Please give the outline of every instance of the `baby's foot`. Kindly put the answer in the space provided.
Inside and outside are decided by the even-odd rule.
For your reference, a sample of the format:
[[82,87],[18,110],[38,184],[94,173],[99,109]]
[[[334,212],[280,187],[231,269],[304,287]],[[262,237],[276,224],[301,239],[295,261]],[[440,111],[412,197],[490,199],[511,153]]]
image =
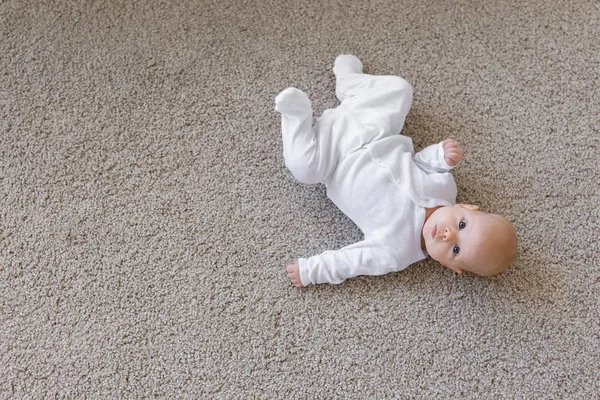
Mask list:
[[301,281],[300,276],[299,267],[299,263],[297,262],[294,264],[288,265],[286,268],[287,274],[293,285],[299,288],[305,287],[304,286]]
[[448,165],[452,167],[457,165],[462,159],[463,154],[459,143],[452,139],[447,139],[442,142],[442,146],[444,150],[444,157],[445,161]]
[[336,58],[334,65],[333,71],[336,76],[340,76],[363,72],[363,65],[361,61],[356,57],[352,55],[341,55]]
[[292,118],[302,118],[312,114],[312,108],[310,100],[306,94],[300,90],[295,88],[287,88],[280,93],[275,99],[275,110],[279,112],[284,116]]

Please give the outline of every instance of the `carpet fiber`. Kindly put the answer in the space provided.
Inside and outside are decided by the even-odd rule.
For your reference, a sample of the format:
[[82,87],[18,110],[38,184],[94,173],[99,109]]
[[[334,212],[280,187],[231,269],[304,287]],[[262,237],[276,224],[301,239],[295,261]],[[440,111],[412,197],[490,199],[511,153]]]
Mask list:
[[[306,1],[38,1],[0,0],[0,398],[87,398],[595,398],[600,391],[600,146],[600,4],[593,0],[527,1],[488,0],[480,2],[436,0]],[[456,274],[427,259],[402,272],[301,289],[292,288],[283,269],[288,262],[361,240],[361,232],[327,200],[323,187],[298,184],[283,165],[280,121],[272,100],[282,89],[293,85],[309,93],[316,115],[336,105],[332,64],[341,52],[358,55],[368,73],[403,75],[416,93],[403,133],[412,137],[417,149],[451,136],[463,144],[466,160],[453,172],[459,188],[458,200],[504,215],[515,223],[520,240],[518,258],[510,270],[492,279]]]

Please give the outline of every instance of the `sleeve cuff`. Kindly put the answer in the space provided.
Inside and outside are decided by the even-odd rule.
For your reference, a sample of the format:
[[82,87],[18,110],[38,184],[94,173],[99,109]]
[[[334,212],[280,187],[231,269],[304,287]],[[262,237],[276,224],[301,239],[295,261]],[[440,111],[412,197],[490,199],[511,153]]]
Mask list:
[[307,259],[303,258],[299,258],[301,259],[298,259],[299,266],[300,278],[302,285],[306,287],[312,283],[308,277],[308,273],[307,269],[308,269],[307,263]]

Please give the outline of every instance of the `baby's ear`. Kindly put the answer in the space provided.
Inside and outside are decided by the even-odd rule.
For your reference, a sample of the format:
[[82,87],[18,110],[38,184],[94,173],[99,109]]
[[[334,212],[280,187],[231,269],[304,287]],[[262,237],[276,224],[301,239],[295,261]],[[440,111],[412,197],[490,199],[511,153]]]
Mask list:
[[458,268],[459,267],[454,267],[443,264],[442,264],[444,267],[452,270],[456,273],[461,274],[463,272],[462,269]]
[[480,209],[479,206],[466,204],[456,204],[455,207],[463,208],[468,209],[473,211],[477,211]]

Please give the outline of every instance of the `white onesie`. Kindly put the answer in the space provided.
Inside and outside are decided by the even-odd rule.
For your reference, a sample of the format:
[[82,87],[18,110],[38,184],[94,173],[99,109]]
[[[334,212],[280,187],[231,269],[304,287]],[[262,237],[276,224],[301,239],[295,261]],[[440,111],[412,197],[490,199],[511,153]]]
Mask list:
[[337,108],[325,111],[313,128],[312,123],[312,108],[307,95],[295,88],[288,88],[276,97],[276,110],[282,113],[282,131],[285,163],[295,177],[305,183],[322,183],[326,185],[327,195],[364,233],[364,240],[336,251],[328,251],[316,256],[299,259],[301,281],[303,285],[326,283],[338,284],[348,278],[360,275],[380,275],[404,269],[428,255],[421,247],[421,233],[425,217],[425,208],[454,205],[456,196],[456,186],[450,172],[451,168],[444,160],[444,154],[441,144],[431,145],[415,155],[411,138],[399,134],[412,101],[412,88],[404,79],[394,76],[375,76],[362,73],[362,64],[355,56],[343,55],[336,59],[334,70],[336,77],[336,93],[341,103]]

